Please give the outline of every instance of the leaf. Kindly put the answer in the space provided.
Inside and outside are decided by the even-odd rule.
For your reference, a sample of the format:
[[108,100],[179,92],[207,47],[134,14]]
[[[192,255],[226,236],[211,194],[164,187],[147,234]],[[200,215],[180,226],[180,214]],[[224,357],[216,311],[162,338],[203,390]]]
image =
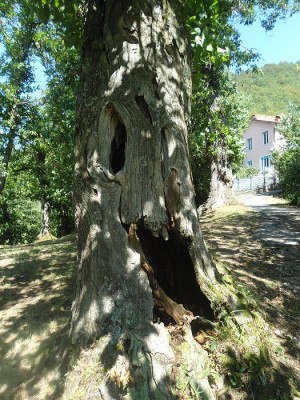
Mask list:
[[50,17],[50,9],[48,5],[46,4],[43,6],[36,9],[38,10],[36,10],[38,18],[44,23],[47,23],[49,21]]
[[198,45],[202,46],[204,41],[204,37],[199,35],[198,35],[196,36],[195,37],[195,41],[196,45]]
[[212,340],[211,345],[210,343],[210,348],[212,351],[216,349],[217,347],[217,341],[216,340]]

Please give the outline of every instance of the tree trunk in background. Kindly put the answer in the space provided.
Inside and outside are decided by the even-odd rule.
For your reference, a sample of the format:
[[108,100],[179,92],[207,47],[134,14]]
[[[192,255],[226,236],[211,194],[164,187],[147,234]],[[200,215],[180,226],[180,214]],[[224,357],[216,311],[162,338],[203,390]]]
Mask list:
[[41,227],[40,232],[37,239],[40,239],[46,236],[50,235],[50,224],[51,208],[50,204],[48,200],[47,193],[48,182],[47,175],[45,169],[46,157],[46,153],[41,149],[37,149],[36,157],[38,161],[39,167],[39,175],[38,179],[41,192],[40,199],[41,197]]
[[48,236],[50,233],[50,216],[51,210],[49,202],[47,200],[45,195],[43,193],[41,200],[41,228],[40,232],[38,236],[39,239],[43,237]]
[[[122,389],[124,395],[130,392],[134,398],[173,398],[170,374],[176,363],[174,352],[170,346],[168,332],[162,324],[154,323],[153,299],[148,276],[141,267],[145,256],[153,269],[156,282],[171,300],[182,304],[188,312],[180,321],[186,325],[187,336],[191,335],[188,322],[191,314],[212,317],[221,305],[234,306],[230,296],[206,248],[199,225],[188,159],[187,140],[187,127],[189,120],[190,68],[180,1],[141,0],[107,1],[89,1],[83,49],[81,87],[79,91],[75,154],[76,158],[74,192],[75,214],[78,236],[78,283],[76,299],[74,303],[70,336],[72,341],[83,343],[102,337],[105,342],[101,359],[106,369],[115,372],[107,375],[100,389],[103,399],[117,398],[121,389],[113,375],[128,369],[134,380],[133,388]],[[138,246],[132,245],[128,235],[131,227],[136,225]],[[197,364],[192,369],[196,373],[203,361],[189,356]],[[124,352],[117,353],[116,345],[124,342]],[[212,396],[207,388],[208,398]]]
[[220,207],[231,204],[236,201],[235,195],[233,189],[233,184],[232,169],[227,157],[226,150],[219,146],[217,155],[212,157],[211,168],[211,174],[210,189],[208,199],[205,204],[200,208],[204,211],[214,210]]

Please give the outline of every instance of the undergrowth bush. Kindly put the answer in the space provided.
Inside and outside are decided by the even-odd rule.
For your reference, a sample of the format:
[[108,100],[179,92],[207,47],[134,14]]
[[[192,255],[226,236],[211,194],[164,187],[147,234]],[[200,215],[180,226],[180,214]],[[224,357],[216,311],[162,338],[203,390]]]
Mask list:
[[298,147],[296,148],[290,148],[281,153],[275,153],[273,156],[277,170],[279,171],[280,183],[283,191],[283,195],[289,200],[291,204],[295,205],[300,206],[300,148]]
[[18,198],[10,198],[7,193],[0,197],[0,244],[10,244],[10,245],[22,243],[29,243],[35,240],[39,232],[40,226],[40,206],[39,202],[20,197]]

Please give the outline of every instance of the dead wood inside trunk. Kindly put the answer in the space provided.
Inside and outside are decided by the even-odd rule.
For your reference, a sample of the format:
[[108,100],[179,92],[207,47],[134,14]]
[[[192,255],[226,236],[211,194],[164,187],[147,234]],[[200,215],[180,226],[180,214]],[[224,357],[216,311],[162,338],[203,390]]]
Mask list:
[[143,224],[139,224],[137,234],[140,240],[143,251],[154,270],[155,276],[160,285],[169,297],[177,303],[182,304],[186,310],[190,311],[196,316],[204,316],[209,319],[214,319],[214,314],[209,301],[201,290],[196,278],[194,267],[188,249],[188,241],[180,237],[179,233],[173,230],[169,230],[168,240],[164,240],[161,236],[155,237]]

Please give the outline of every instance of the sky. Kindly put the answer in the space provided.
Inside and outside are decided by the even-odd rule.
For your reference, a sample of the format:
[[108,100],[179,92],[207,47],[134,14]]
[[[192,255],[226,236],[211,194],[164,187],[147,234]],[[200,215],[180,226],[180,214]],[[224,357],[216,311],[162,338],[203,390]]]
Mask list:
[[242,42],[246,48],[250,48],[261,54],[261,60],[257,63],[260,66],[271,63],[288,62],[294,63],[300,60],[300,14],[298,13],[284,21],[277,21],[275,27],[272,31],[266,32],[260,25],[259,21],[256,21],[253,25],[247,26],[238,26],[237,29],[241,34]]

